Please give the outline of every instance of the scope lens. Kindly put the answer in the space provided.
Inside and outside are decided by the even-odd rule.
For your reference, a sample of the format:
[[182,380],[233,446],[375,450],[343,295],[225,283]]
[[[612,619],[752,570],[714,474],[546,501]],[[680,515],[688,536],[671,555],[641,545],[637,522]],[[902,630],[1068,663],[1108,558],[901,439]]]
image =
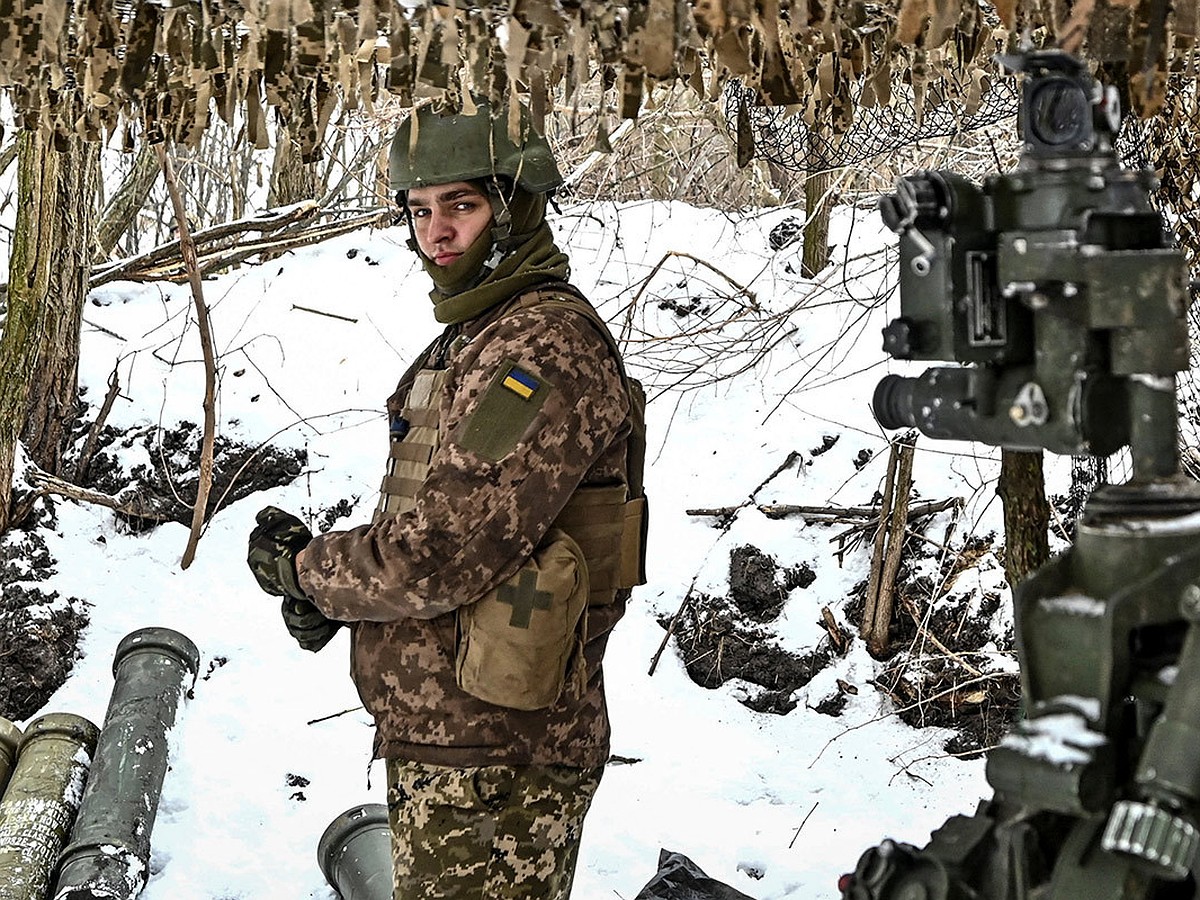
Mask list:
[[1091,112],[1091,102],[1083,87],[1076,81],[1068,78],[1052,76],[1040,79],[1031,86],[1027,99],[1027,121],[1031,134],[1027,137],[1034,142],[1048,148],[1058,149],[1075,147],[1086,142],[1090,134]]

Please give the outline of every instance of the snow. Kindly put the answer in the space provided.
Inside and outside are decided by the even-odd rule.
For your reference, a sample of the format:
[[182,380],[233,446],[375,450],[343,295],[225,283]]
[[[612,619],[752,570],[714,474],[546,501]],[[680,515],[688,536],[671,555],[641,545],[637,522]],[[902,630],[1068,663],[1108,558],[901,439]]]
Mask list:
[[1032,758],[1041,759],[1053,765],[1065,768],[1086,764],[1095,757],[1091,750],[1107,743],[1107,737],[1089,727],[1089,723],[1099,719],[1100,705],[1098,699],[1067,695],[1061,695],[1045,701],[1041,705],[1058,711],[1035,714],[1022,721],[1019,728],[1001,738],[1001,746],[1012,749]]
[[[834,897],[838,877],[886,836],[922,846],[948,815],[970,812],[989,789],[980,762],[945,757],[946,731],[912,729],[897,720],[890,700],[868,683],[879,669],[860,642],[798,693],[799,706],[787,716],[755,713],[736,701],[748,689],[735,681],[709,692],[692,683],[672,647],[648,676],[663,628],[689,590],[725,592],[730,549],[750,542],[788,566],[807,561],[818,580],[790,597],[777,627],[783,641],[811,649],[825,634],[816,623],[825,604],[839,620],[851,587],[866,577],[867,550],[859,547],[837,564],[832,527],[766,518],[756,507],[765,503],[862,505],[883,482],[887,441],[867,408],[876,381],[889,371],[915,373],[884,359],[878,334],[888,314],[874,299],[888,289],[892,259],[870,254],[890,241],[870,209],[839,209],[830,238],[839,262],[814,280],[799,277],[799,245],[770,252],[766,233],[793,210],[729,214],[650,202],[567,207],[554,226],[572,256],[576,280],[629,342],[629,364],[650,395],[647,484],[652,503],[649,574],[612,639],[605,663],[615,754],[629,762],[609,765],[586,824],[574,895],[577,900],[631,900],[655,872],[660,847],[685,853],[710,875],[758,899]],[[105,509],[59,501],[56,531],[45,535],[59,571],[40,587],[91,603],[82,660],[43,711],[71,711],[103,722],[111,684],[111,657],[123,635],[151,624],[181,630],[201,648],[199,677],[169,736],[171,765],[159,804],[146,900],[334,898],[316,863],[316,841],[335,816],[360,803],[385,801],[383,766],[371,763],[371,729],[348,677],[346,631],[317,656],[298,649],[280,623],[277,599],[260,592],[243,561],[256,510],[271,503],[312,521],[320,511],[349,498],[354,511],[335,528],[368,520],[387,449],[382,403],[415,353],[436,333],[424,276],[405,246],[403,229],[361,232],[204,281],[220,365],[219,432],[235,440],[307,449],[309,466],[295,482],[224,507],[209,524],[190,568],[179,569],[187,529],[172,523],[132,536]],[[115,365],[122,390],[108,423],[123,430],[200,421],[204,369],[186,287],[115,282],[94,292],[86,309],[80,379],[98,405]],[[998,528],[995,455],[984,448],[921,441],[913,473],[922,497],[962,496],[967,505],[955,535]],[[808,708],[836,689],[836,677],[858,688],[838,718]],[[726,531],[686,509],[746,504]],[[993,565],[961,576],[977,592],[1003,589],[1003,573]],[[794,449],[801,460],[764,483]],[[840,438],[830,450],[814,455],[826,434]],[[665,302],[699,310],[678,316]]]

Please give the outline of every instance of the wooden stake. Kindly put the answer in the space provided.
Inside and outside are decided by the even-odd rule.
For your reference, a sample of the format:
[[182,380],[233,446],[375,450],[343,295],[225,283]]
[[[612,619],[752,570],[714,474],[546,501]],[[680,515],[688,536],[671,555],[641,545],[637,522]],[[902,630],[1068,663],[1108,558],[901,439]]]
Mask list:
[[882,656],[888,650],[888,635],[893,605],[893,595],[903,547],[912,479],[912,468],[914,448],[911,444],[901,444],[899,448],[899,460],[895,488],[895,499],[891,509],[887,532],[887,548],[878,582],[878,593],[874,606],[874,614],[871,631],[867,637],[868,649],[876,657]]
[[878,523],[874,540],[874,548],[865,599],[864,609],[860,629],[860,636],[867,638],[874,630],[878,592],[887,537],[887,525],[890,516],[898,457],[898,445],[893,443],[890,449],[889,458],[881,500]]

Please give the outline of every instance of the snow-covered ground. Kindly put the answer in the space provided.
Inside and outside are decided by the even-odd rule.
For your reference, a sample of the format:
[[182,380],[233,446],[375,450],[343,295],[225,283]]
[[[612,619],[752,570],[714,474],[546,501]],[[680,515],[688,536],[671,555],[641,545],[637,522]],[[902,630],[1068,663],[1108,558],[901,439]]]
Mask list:
[[[576,279],[629,341],[629,365],[650,387],[647,487],[653,501],[648,577],[612,639],[605,666],[613,724],[613,753],[631,762],[609,766],[587,822],[574,895],[579,900],[632,899],[655,872],[660,847],[685,853],[709,874],[758,899],[830,897],[863,850],[888,835],[921,845],[948,814],[970,811],[988,791],[981,762],[946,758],[943,730],[915,730],[897,721],[890,700],[867,683],[878,669],[860,641],[798,693],[799,706],[787,716],[755,713],[737,701],[747,690],[735,681],[709,692],[692,683],[672,647],[647,675],[669,618],[691,587],[711,594],[726,591],[730,548],[751,542],[789,566],[806,561],[818,579],[792,595],[775,630],[792,646],[809,649],[826,637],[817,623],[824,604],[840,619],[851,586],[866,577],[866,550],[851,551],[838,565],[829,527],[767,518],[749,504],[726,531],[686,509],[741,505],[795,450],[802,458],[755,494],[755,503],[868,504],[885,474],[887,440],[867,406],[877,378],[894,369],[878,348],[888,312],[873,299],[886,289],[888,273],[876,251],[890,242],[871,210],[842,208],[833,224],[836,263],[814,280],[799,277],[799,244],[772,252],[766,236],[789,210],[733,215],[666,204],[568,206],[555,222],[560,242],[571,250]],[[435,333],[425,278],[395,228],[353,235],[205,281],[220,360],[219,430],[231,439],[308,449],[309,466],[294,482],[225,507],[212,519],[190,569],[179,569],[187,530],[171,523],[144,535],[129,535],[106,509],[59,502],[56,531],[45,535],[59,572],[41,588],[88,601],[91,620],[74,673],[42,711],[71,711],[102,722],[110,692],[112,652],[123,634],[151,624],[176,628],[195,640],[203,656],[193,697],[181,707],[155,831],[147,900],[333,898],[316,864],[315,846],[326,825],[348,806],[385,799],[382,764],[370,765],[371,728],[348,679],[346,632],[316,656],[297,649],[279,621],[277,600],[260,593],[245,565],[245,540],[259,508],[271,503],[310,519],[344,499],[355,505],[336,528],[368,520],[386,451],[382,403],[413,354]],[[108,422],[116,427],[200,420],[204,369],[186,287],[122,283],[97,290],[86,310],[81,379],[95,405],[116,363],[123,389]],[[974,526],[999,527],[992,455],[921,440],[913,475],[923,498],[963,496],[968,502],[957,539]],[[807,708],[835,690],[838,678],[858,688],[839,718]],[[994,561],[971,575],[982,591],[1003,584]],[[834,448],[814,457],[825,435],[840,436]]]

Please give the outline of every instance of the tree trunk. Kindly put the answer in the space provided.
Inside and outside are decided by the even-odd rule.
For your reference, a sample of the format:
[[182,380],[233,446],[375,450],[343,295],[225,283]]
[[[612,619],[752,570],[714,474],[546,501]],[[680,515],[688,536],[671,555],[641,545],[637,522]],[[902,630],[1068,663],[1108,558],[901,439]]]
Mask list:
[[299,148],[289,135],[286,127],[281,124],[277,130],[277,141],[270,179],[267,205],[272,209],[316,198],[317,192],[317,173],[315,164],[303,162]]
[[813,277],[825,268],[829,261],[830,254],[828,238],[831,203],[827,195],[832,182],[831,173],[826,171],[807,175],[804,183],[806,222],[803,232],[802,275],[806,277]]
[[997,492],[1003,503],[1005,528],[1005,571],[1009,583],[1012,588],[1047,561],[1049,554],[1048,536],[1049,506],[1045,496],[1042,452],[1003,450],[1001,471]]
[[99,146],[72,137],[67,151],[54,150],[47,136],[34,131],[22,131],[18,138],[18,201],[11,256],[7,322],[0,340],[0,534],[8,528],[12,482],[17,442],[22,439],[33,462],[53,474],[60,470],[68,423],[75,413],[80,326],[88,276],[99,169]]
[[120,239],[133,223],[141,210],[161,171],[155,153],[148,145],[142,145],[131,169],[107,205],[95,230],[95,251],[93,259],[97,262],[106,261]]

